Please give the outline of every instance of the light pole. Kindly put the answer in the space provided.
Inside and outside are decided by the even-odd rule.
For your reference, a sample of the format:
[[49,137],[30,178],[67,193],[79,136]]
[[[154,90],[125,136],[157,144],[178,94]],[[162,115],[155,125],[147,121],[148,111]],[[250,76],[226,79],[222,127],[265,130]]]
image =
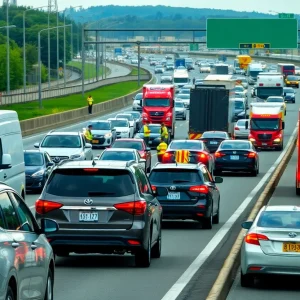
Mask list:
[[[57,26],[55,27],[43,29],[38,32],[38,63],[39,81],[38,87],[39,103],[39,108],[42,108],[42,102],[41,85],[41,39],[40,37],[42,32],[48,30],[48,32],[53,29],[57,29]],[[62,26],[58,26],[58,28],[66,27],[71,25],[64,25]]]
[[23,15],[23,83],[24,93],[26,93],[26,29],[25,18],[26,12],[30,11],[47,7],[49,8],[49,6],[40,6],[42,7],[32,8],[31,8],[24,10]]

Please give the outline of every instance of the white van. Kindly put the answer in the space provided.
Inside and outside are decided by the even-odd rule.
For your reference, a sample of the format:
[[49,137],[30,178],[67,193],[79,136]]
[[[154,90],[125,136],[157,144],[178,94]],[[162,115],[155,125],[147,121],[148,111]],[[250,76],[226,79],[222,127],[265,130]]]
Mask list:
[[188,71],[184,68],[185,69],[179,69],[179,68],[174,70],[173,79],[174,84],[176,89],[178,89],[182,87],[190,82],[189,75]]
[[13,188],[25,199],[25,166],[24,159],[23,144],[20,124],[17,113],[14,111],[4,110],[0,110],[0,181],[8,185]]

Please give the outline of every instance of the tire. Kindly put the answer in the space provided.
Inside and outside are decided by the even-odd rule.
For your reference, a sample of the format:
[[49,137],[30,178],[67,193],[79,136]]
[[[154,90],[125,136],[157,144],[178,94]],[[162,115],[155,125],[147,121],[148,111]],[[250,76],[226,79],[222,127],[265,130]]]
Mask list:
[[151,257],[154,258],[160,258],[161,256],[161,229],[156,243],[153,247],[151,251]]
[[294,104],[295,104],[295,100],[291,102],[293,103]]
[[287,112],[286,111],[285,109],[285,116]]
[[182,119],[185,120],[187,119],[185,114],[185,117]]
[[44,300],[53,300],[54,296],[53,298],[53,285],[54,287],[53,275],[51,269],[49,269],[48,274],[47,280],[47,284],[45,294]]
[[242,270],[240,274],[241,280],[240,278],[240,283],[242,287],[252,287],[254,284],[254,276],[251,274],[242,274]]
[[212,223],[215,224],[219,224],[220,209],[220,198],[218,201],[218,209],[217,214],[213,216]]
[[15,300],[15,297],[12,289],[9,285],[7,291],[6,295],[5,300]]
[[278,151],[282,151],[283,149],[283,144],[282,144],[277,148],[275,149]]
[[257,169],[256,169],[252,171],[251,171],[250,175],[253,177],[256,177],[257,175]]
[[213,207],[212,209],[209,217],[206,217],[202,219],[202,228],[207,230],[212,229],[213,219],[212,213],[213,211]]
[[135,263],[136,267],[144,268],[148,268],[150,266],[151,262],[151,247],[150,238],[149,236],[147,249],[142,249],[138,251],[135,255]]

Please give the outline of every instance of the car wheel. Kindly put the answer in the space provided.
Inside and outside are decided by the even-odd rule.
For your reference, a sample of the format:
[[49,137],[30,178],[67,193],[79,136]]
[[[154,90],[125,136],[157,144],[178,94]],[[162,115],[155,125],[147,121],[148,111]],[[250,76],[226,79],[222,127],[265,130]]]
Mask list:
[[213,213],[213,208],[212,206],[211,212],[209,217],[204,217],[202,220],[202,228],[205,229],[212,229],[213,220],[212,211]]
[[151,257],[154,258],[160,258],[161,256],[161,229],[156,243],[152,249],[151,252]]
[[150,173],[151,169],[151,164],[152,162],[150,158],[150,163],[148,169],[147,167],[146,173]]
[[285,116],[287,112],[286,111],[285,109]]
[[295,101],[295,100],[293,100],[292,102],[294,105]]
[[150,238],[149,236],[148,241],[147,249],[142,249],[138,251],[135,255],[135,261],[136,267],[140,267],[145,268],[149,267],[151,263],[151,245],[150,241],[151,237]]
[[7,291],[6,295],[5,300],[15,300],[15,297],[12,289],[9,285]]
[[218,201],[218,207],[217,214],[213,216],[212,223],[215,224],[219,224],[220,207],[220,198]]
[[186,114],[183,119],[184,120],[186,120]]
[[241,274],[240,272],[241,279],[240,282],[242,287],[252,287],[254,284],[254,276],[251,274],[246,274],[244,275],[241,270]]
[[296,186],[296,195],[298,195],[299,197],[300,193],[300,188],[297,188]]
[[44,300],[53,300],[53,286],[54,284],[53,279],[53,275],[51,269],[49,269],[48,274],[47,280],[47,284],[45,294]]
[[251,176],[256,177],[258,173],[257,172],[257,165],[254,170],[251,171]]

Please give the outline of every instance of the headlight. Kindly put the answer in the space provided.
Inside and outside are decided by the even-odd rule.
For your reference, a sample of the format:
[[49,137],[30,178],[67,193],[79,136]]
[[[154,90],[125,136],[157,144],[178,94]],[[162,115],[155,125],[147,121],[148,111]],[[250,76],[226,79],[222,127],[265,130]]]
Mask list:
[[290,81],[285,82],[288,84],[290,84]]
[[39,170],[41,171],[38,171],[30,176],[34,177],[39,177],[44,175],[45,171],[43,170]]
[[81,158],[81,154],[74,154],[76,155],[72,155],[71,154],[70,159],[76,159]]
[[253,138],[248,139],[252,142],[255,142],[255,139]]
[[104,137],[108,138],[112,137],[112,133],[108,133],[104,135],[106,136]]
[[167,116],[166,121],[170,121],[170,117],[168,117]]
[[275,140],[274,138],[274,142],[280,142],[282,140],[280,138],[276,138]]

